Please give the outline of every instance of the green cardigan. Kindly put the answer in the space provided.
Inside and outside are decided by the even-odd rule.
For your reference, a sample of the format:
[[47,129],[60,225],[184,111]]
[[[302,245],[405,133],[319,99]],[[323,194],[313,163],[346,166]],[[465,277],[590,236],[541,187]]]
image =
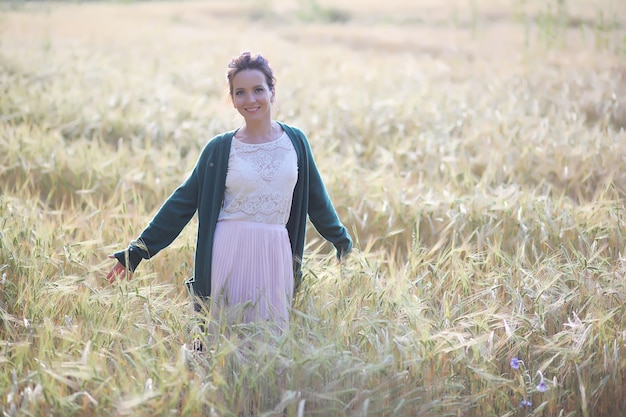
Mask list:
[[[147,227],[135,241],[131,242],[128,248],[115,254],[116,259],[133,272],[142,259],[149,259],[171,243],[198,211],[198,231],[195,256],[195,265],[193,278],[188,282],[192,285],[194,294],[201,297],[209,297],[211,293],[211,270],[213,239],[219,213],[224,199],[225,185],[231,142],[236,131],[230,131],[214,137],[205,145],[191,174],[173,193],[165,202]],[[308,140],[302,130],[280,123],[291,140],[296,151],[298,164],[298,179],[294,190],[290,215],[286,226],[288,231],[293,257],[295,288],[299,285],[302,277],[301,266],[304,249],[307,215],[318,232],[336,247],[339,259],[352,249],[352,240],[346,228],[342,225],[332,204],[314,160]]]

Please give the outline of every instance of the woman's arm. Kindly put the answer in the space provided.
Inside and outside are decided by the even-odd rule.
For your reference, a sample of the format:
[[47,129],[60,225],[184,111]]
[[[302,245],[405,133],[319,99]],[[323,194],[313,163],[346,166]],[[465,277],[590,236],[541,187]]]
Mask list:
[[[160,208],[150,223],[136,240],[132,241],[127,248],[112,255],[118,262],[106,277],[112,282],[117,277],[124,277],[127,270],[132,273],[143,259],[149,259],[171,243],[176,238],[191,219],[197,210],[199,188],[198,181],[199,161],[191,174],[170,196]],[[133,276],[129,274],[129,279]]]
[[353,244],[352,240],[345,226],[341,223],[329,196],[313,157],[309,144],[305,142],[307,150],[309,170],[309,201],[308,212],[310,220],[320,235],[333,244],[337,250],[337,256],[340,260],[351,251]]

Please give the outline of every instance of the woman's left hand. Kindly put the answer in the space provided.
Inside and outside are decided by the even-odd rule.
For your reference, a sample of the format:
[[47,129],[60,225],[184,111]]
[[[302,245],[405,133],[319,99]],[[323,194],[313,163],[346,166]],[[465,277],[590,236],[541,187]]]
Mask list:
[[[122,264],[118,261],[115,265],[110,271],[107,275],[107,279],[111,284],[117,279],[125,279],[127,272],[127,268]],[[128,278],[129,282],[132,278],[133,274],[131,271],[128,271]],[[109,255],[109,258],[115,259],[115,255]]]

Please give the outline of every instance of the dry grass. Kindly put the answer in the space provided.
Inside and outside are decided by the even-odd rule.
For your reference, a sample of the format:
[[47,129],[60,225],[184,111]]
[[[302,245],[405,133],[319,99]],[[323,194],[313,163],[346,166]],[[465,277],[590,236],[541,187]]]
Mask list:
[[[200,2],[96,3],[3,3],[0,7],[0,308],[0,404],[5,416],[241,415],[340,416],[617,416],[626,413],[625,215],[626,181],[626,26],[620,1],[517,2],[485,1],[233,1],[216,0]],[[359,244],[348,262],[340,267],[312,229],[308,241],[304,284],[296,300],[290,335],[275,339],[261,327],[222,329],[203,356],[190,352],[196,326],[182,282],[192,269],[195,225],[191,224],[167,251],[143,265],[133,282],[110,285],[103,278],[111,264],[106,256],[136,236],[193,165],[200,149],[211,136],[241,123],[227,101],[223,74],[229,58],[242,50],[260,51],[269,57],[278,75],[277,118],[305,129],[338,211]],[[509,365],[514,356],[524,361],[517,371]],[[548,391],[537,390],[542,373]],[[520,408],[521,400],[532,401],[532,407]]]

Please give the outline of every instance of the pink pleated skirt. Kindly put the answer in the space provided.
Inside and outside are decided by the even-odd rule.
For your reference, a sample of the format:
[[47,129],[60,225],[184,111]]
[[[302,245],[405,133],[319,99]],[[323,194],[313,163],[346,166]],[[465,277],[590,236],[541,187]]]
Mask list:
[[212,297],[216,311],[231,324],[261,322],[274,322],[282,328],[287,327],[292,301],[294,284],[291,248],[286,226],[252,222],[225,220],[217,223],[214,240],[211,276]]

